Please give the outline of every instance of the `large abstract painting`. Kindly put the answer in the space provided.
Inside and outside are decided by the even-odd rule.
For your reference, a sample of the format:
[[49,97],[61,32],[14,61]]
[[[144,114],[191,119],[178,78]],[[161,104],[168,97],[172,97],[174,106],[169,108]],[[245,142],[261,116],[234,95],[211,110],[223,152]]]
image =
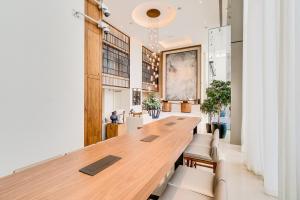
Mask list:
[[183,49],[175,51],[164,52],[164,71],[165,75],[164,80],[165,78],[164,85],[164,95],[165,99],[170,101],[193,100],[197,100],[199,97],[199,79],[198,81],[200,66],[200,47],[196,48],[191,48]]

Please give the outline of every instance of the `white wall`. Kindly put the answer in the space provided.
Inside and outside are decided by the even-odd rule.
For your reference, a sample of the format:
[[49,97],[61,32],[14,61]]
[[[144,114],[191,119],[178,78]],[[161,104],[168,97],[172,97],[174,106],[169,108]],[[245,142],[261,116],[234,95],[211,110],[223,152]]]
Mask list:
[[48,1],[28,0],[26,1],[7,1],[0,6],[0,92],[0,176],[11,173],[14,169],[19,168],[38,161],[82,147],[84,140],[83,122],[84,86],[83,78],[84,66],[84,21],[72,17],[72,9],[84,11],[84,0],[54,0]]
[[116,110],[125,110],[127,114],[130,110],[130,104],[129,89],[123,88],[113,88],[108,87],[102,89],[103,93],[102,97],[103,99],[103,116],[109,118],[112,112]]
[[142,43],[138,40],[131,36],[130,41],[130,86],[130,107],[135,110],[141,110],[142,108],[142,106],[133,106],[132,103],[132,88],[142,88]]

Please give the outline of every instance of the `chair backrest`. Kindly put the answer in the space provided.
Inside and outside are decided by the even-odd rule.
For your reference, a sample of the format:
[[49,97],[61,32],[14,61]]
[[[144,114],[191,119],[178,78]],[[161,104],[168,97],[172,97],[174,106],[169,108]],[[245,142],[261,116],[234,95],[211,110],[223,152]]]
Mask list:
[[214,196],[216,197],[213,199],[218,200],[228,200],[228,196],[227,185],[226,181],[222,180],[219,180],[216,186]]
[[219,130],[216,130],[213,136],[213,139],[211,143],[211,150],[210,154],[211,156],[213,161],[218,162],[219,160]]
[[220,180],[226,181],[226,168],[225,161],[221,160],[217,163],[217,166],[214,179],[214,188],[216,187],[219,181],[222,181]]

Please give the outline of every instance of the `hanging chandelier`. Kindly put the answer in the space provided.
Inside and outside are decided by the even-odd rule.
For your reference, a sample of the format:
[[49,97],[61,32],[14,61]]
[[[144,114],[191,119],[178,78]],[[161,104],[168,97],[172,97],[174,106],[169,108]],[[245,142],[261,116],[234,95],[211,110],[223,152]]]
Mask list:
[[[146,14],[149,18],[151,26],[150,25],[148,29],[149,35],[149,44],[148,44],[152,53],[147,55],[151,63],[151,67],[152,68],[148,67],[148,70],[152,72],[151,77],[152,85],[156,88],[158,87],[157,82],[157,81],[159,77],[158,72],[160,63],[160,59],[159,55],[160,51],[159,38],[159,22],[158,18],[160,15],[161,14],[159,10],[157,9],[149,9]],[[148,89],[150,90],[150,86]]]

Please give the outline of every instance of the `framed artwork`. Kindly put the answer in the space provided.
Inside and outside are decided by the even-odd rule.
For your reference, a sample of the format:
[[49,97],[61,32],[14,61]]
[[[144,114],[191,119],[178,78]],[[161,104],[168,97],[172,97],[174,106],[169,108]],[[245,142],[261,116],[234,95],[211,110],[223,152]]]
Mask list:
[[201,73],[201,45],[177,49],[162,52],[163,64],[163,73],[162,88],[163,90],[162,95],[165,100],[172,101],[181,101],[185,100],[196,101],[200,98],[200,88],[201,79],[200,81]]
[[141,105],[141,89],[135,88],[133,88],[132,91],[132,104],[133,106],[140,105]]

